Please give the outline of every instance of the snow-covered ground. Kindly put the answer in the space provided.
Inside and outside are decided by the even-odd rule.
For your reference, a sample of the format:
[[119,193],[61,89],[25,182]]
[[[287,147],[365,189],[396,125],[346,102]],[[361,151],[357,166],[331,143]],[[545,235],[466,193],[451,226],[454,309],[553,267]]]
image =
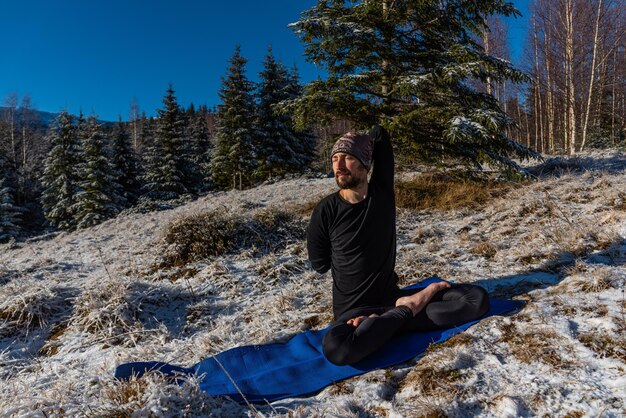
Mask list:
[[[477,282],[496,296],[526,300],[525,307],[511,316],[491,317],[445,343],[431,347],[422,358],[333,384],[314,396],[279,401],[269,405],[241,406],[227,399],[212,398],[200,392],[192,379],[179,386],[157,376],[121,383],[112,379],[115,366],[128,361],[159,360],[187,366],[230,347],[284,340],[305,329],[323,327],[331,321],[330,277],[314,274],[308,267],[303,231],[310,208],[317,200],[336,189],[333,179],[293,179],[244,191],[212,194],[172,210],[144,214],[128,213],[90,229],[50,236],[0,248],[0,416],[281,416],[498,416],[625,416],[626,408],[626,155],[605,152],[574,159],[552,160],[533,170],[538,179],[510,188],[479,207],[442,211],[398,210],[398,272],[405,284],[435,274],[454,282]],[[173,256],[180,248],[164,240],[172,225],[208,213],[239,219],[252,238],[229,254],[182,262]],[[280,224],[284,231],[265,238],[251,219],[266,219],[279,210],[294,216]]]

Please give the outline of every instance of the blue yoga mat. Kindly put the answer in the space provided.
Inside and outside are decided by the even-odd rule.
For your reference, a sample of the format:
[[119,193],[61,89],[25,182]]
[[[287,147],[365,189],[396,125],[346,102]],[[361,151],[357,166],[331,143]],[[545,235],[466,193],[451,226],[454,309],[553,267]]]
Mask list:
[[[127,379],[133,376],[140,376],[149,371],[156,371],[173,376],[184,374],[201,376],[200,386],[208,395],[227,396],[238,402],[244,402],[244,398],[249,402],[269,402],[281,399],[300,396],[316,392],[332,383],[376,369],[383,368],[412,359],[423,352],[432,343],[442,342],[475,324],[477,320],[451,329],[401,334],[394,338],[379,351],[358,363],[350,366],[337,366],[327,361],[322,352],[322,338],[328,328],[316,331],[307,331],[295,336],[285,343],[245,346],[233,348],[206,359],[188,368],[176,366],[161,362],[136,362],[123,364],[117,367],[115,377],[121,379]],[[491,299],[490,311],[484,317],[509,312],[521,306],[523,302]],[[421,288],[441,279],[436,277],[430,277],[407,288]]]

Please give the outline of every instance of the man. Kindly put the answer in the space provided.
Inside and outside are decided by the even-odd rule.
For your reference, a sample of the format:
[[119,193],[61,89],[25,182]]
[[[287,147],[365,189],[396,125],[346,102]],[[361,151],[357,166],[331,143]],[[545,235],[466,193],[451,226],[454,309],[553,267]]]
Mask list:
[[[395,273],[396,239],[394,181],[394,156],[388,133],[378,125],[369,135],[347,133],[336,142],[331,153],[332,165],[339,191],[324,198],[314,209],[307,232],[307,246],[312,267],[321,274],[331,269],[333,280],[333,309],[335,321],[324,337],[323,344],[324,353],[328,360],[338,365],[353,364],[378,350],[398,332],[446,328],[468,322],[485,314],[488,309],[488,298],[484,289],[471,285],[452,285],[442,282],[432,284],[420,291],[402,291],[397,286],[398,278]],[[368,175],[373,162],[374,166],[369,183]]]

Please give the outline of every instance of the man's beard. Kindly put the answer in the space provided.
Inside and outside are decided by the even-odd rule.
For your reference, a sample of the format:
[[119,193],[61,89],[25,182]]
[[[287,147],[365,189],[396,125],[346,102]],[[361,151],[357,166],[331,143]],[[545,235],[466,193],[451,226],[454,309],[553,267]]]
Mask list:
[[[362,181],[358,178],[353,176],[351,172],[347,171],[342,171],[335,173],[335,177],[337,185],[342,189],[351,189],[357,187]],[[344,176],[339,176],[342,175]]]

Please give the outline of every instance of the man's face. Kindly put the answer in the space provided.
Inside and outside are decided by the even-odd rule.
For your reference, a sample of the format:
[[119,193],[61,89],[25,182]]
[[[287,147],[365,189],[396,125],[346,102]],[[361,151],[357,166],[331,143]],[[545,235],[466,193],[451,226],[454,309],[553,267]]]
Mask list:
[[367,182],[367,170],[359,160],[350,154],[339,152],[334,154],[331,160],[336,181],[338,185],[341,189],[351,189],[357,187],[363,182]]

